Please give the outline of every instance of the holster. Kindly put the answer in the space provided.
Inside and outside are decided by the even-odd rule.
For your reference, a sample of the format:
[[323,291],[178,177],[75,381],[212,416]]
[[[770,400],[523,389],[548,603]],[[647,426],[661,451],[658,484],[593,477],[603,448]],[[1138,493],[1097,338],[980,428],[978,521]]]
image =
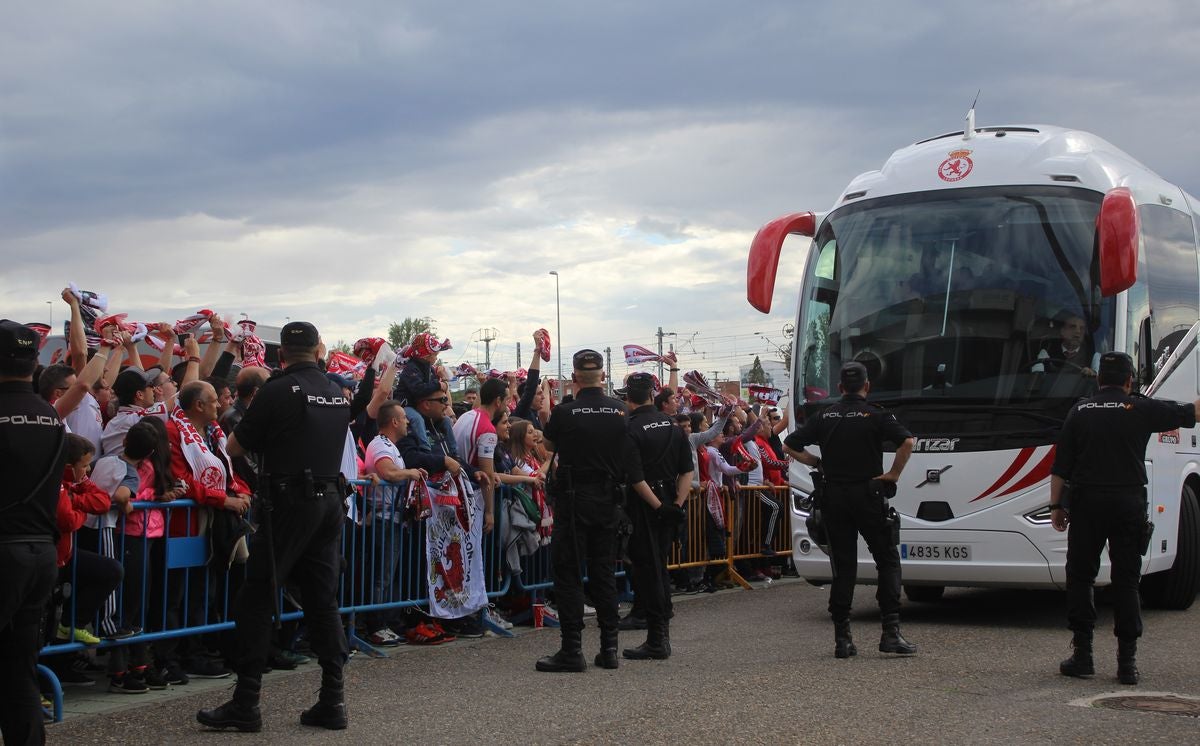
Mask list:
[[1140,548],[1139,555],[1144,556],[1148,551],[1154,531],[1155,525],[1148,517],[1143,522],[1139,545]]

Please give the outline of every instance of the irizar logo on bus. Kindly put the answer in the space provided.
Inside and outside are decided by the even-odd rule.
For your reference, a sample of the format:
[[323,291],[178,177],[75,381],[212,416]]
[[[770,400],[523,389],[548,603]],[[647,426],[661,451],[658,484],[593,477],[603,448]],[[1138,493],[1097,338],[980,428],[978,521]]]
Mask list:
[[956,446],[960,439],[958,438],[917,438],[915,442],[914,452],[951,452],[956,450]]

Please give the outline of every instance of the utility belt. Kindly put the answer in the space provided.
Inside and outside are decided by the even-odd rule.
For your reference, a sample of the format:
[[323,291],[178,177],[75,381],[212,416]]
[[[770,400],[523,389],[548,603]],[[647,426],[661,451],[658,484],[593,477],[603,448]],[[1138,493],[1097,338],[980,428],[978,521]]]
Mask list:
[[568,466],[559,466],[556,470],[554,480],[551,485],[551,491],[555,496],[570,499],[575,496],[586,497],[606,497],[617,503],[624,502],[625,485],[617,481],[604,471],[591,469],[579,469]]
[[824,480],[823,489],[826,493],[831,491],[859,489],[867,491],[874,496],[886,500],[890,499],[896,495],[897,487],[895,483],[874,478],[856,480],[842,480],[836,481]]
[[325,497],[335,497],[339,499],[345,496],[347,483],[341,475],[326,477],[303,473],[294,475],[268,475],[265,479],[270,499],[291,499],[295,500],[318,499]]

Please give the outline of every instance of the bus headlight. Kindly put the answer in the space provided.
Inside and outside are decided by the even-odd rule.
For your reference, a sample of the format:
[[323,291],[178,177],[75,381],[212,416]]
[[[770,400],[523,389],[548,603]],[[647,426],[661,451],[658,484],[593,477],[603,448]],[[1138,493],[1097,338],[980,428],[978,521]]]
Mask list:
[[1024,518],[1031,523],[1035,525],[1048,525],[1052,522],[1049,504],[1037,510],[1026,514],[1025,513]]
[[812,499],[811,495],[792,486],[791,493],[793,511],[806,518],[812,510]]

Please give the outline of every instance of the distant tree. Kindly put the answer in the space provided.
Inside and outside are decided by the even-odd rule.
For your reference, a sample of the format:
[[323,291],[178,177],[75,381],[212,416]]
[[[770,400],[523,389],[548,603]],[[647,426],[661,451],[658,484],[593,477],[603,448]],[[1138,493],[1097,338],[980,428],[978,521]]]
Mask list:
[[791,369],[792,361],[793,341],[788,341],[783,347],[779,348],[779,358],[785,365],[790,372]]
[[751,368],[747,375],[747,382],[752,384],[765,385],[770,385],[772,379],[763,368],[760,358],[756,355]]
[[424,332],[433,332],[434,330],[427,318],[420,318],[406,317],[401,323],[393,323],[388,327],[387,338],[392,348],[398,352],[401,348],[405,346],[418,334]]
[[337,343],[328,348],[331,351],[338,351],[349,354],[352,354],[352,349],[351,345],[343,340],[338,340]]

